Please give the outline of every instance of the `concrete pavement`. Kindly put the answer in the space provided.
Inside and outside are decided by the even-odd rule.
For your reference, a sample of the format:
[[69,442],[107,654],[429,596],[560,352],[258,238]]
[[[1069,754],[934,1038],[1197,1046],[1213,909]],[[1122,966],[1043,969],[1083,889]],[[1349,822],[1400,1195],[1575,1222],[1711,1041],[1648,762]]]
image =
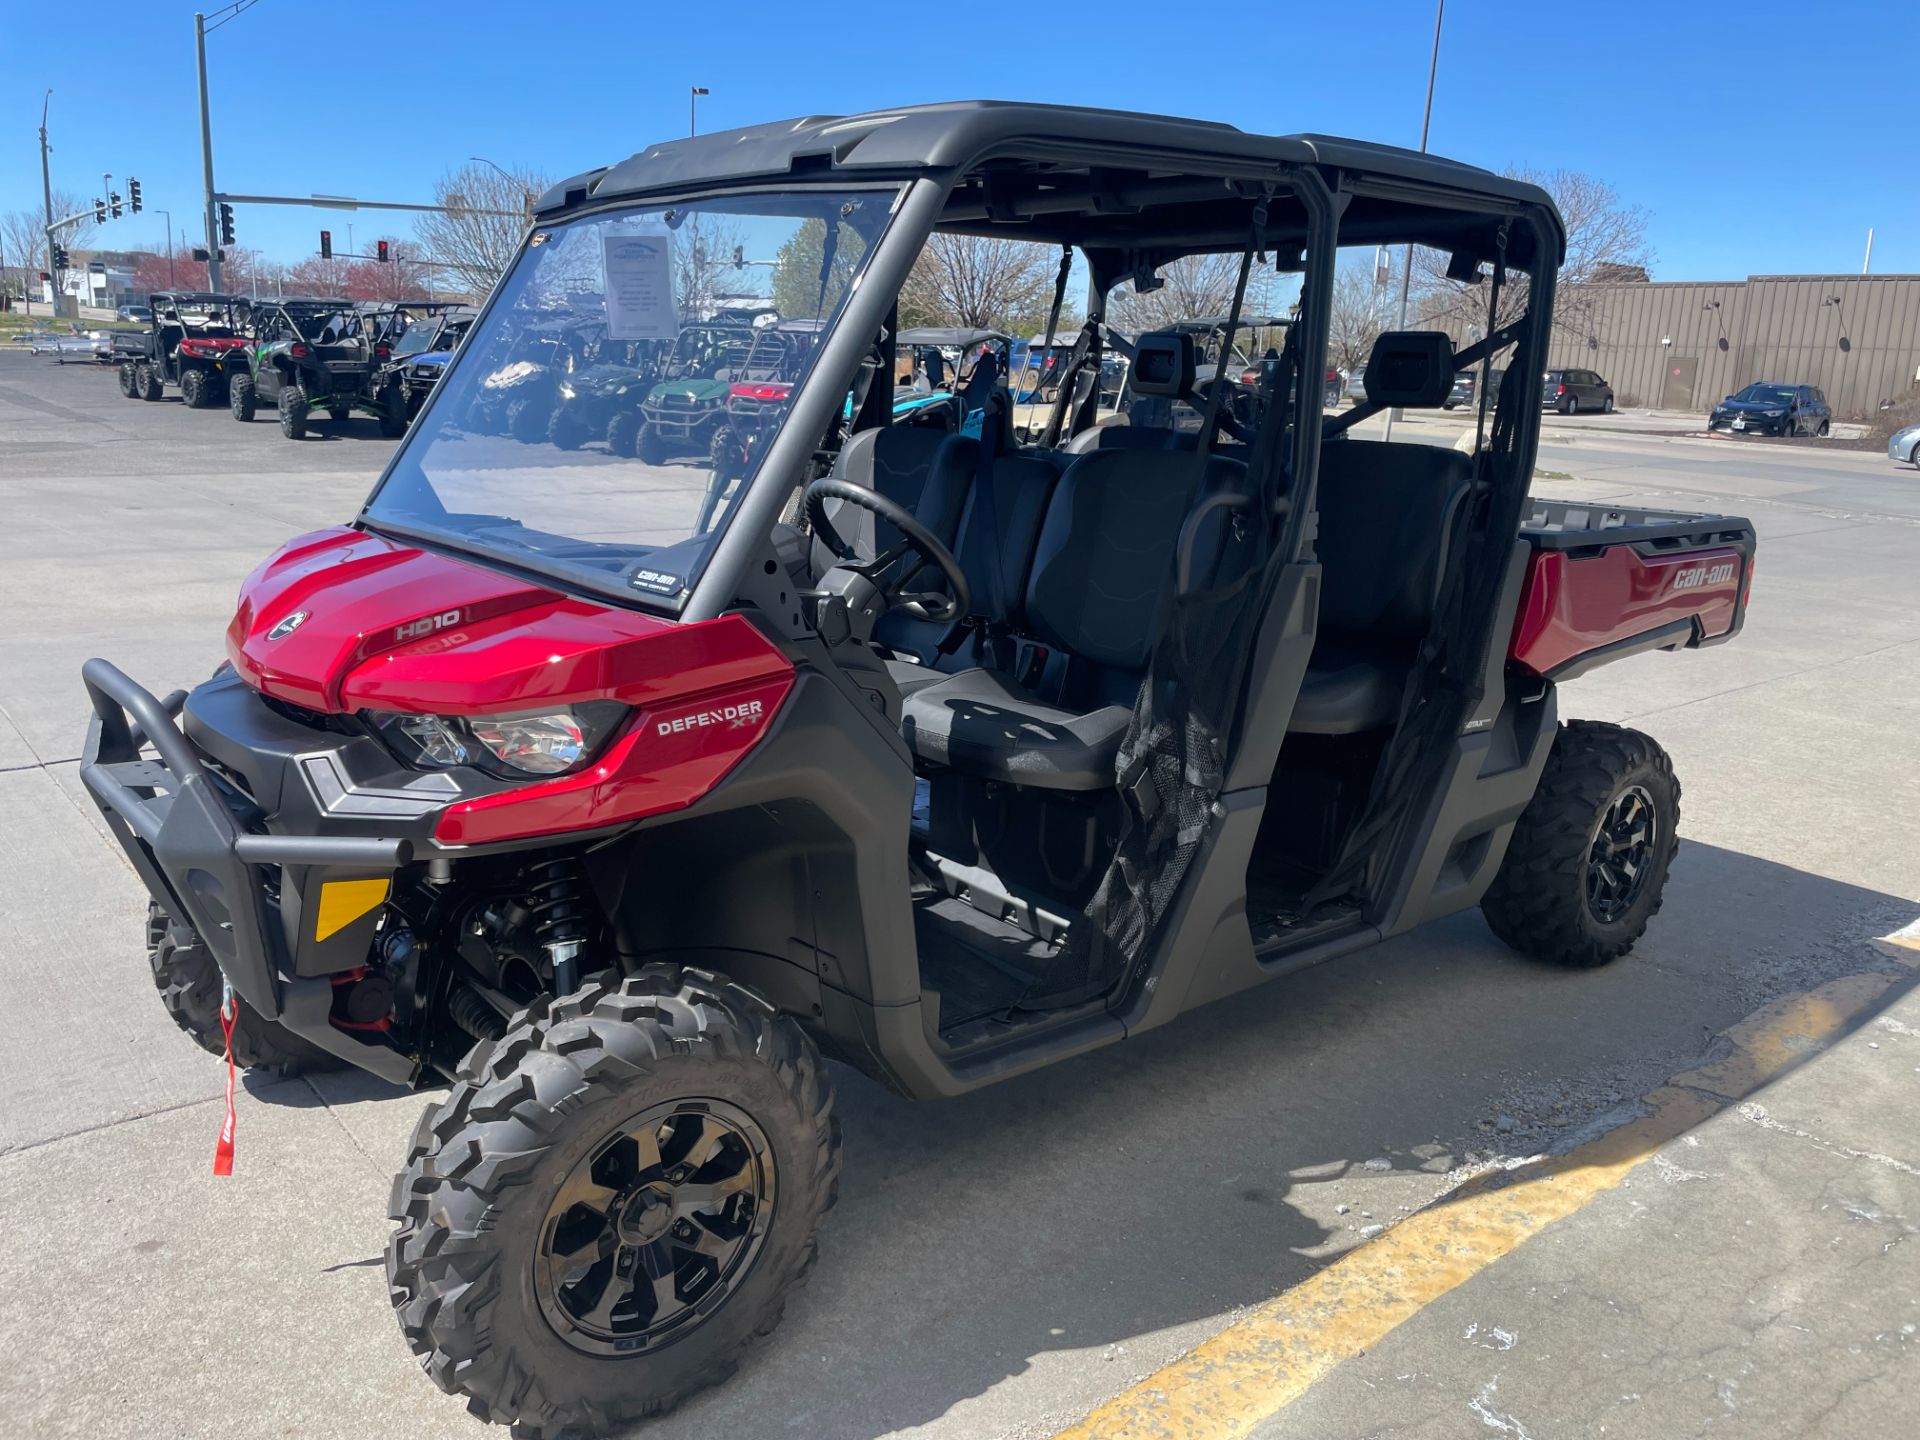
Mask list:
[[[953,1103],[913,1107],[839,1071],[848,1168],[817,1272],[772,1340],[735,1379],[644,1434],[1034,1440],[1054,1433],[1352,1252],[1370,1231],[1444,1196],[1464,1174],[1569,1143],[1674,1075],[1716,1058],[1716,1036],[1768,1003],[1861,973],[1904,988],[1911,970],[1871,941],[1913,920],[1920,897],[1920,819],[1910,767],[1920,653],[1920,511],[1912,482],[1849,454],[1612,437],[1547,446],[1541,493],[1745,511],[1761,528],[1758,590],[1748,633],[1720,650],[1628,660],[1568,687],[1565,712],[1641,724],[1670,748],[1685,785],[1684,845],[1662,915],[1635,956],[1595,974],[1544,973],[1503,951],[1474,914],[1194,1016],[1125,1046]],[[257,1086],[242,1096],[236,1177],[210,1178],[221,1068],[174,1031],[153,997],[138,943],[142,896],[77,793],[81,659],[104,652],[154,688],[193,683],[211,666],[239,579],[288,533],[350,515],[388,449],[366,419],[345,438],[290,445],[269,425],[122,399],[109,376],[0,355],[0,521],[13,544],[0,584],[0,853],[13,883],[0,959],[19,1043],[0,1052],[0,1354],[0,1433],[52,1435],[478,1435],[475,1423],[417,1373],[388,1314],[379,1269],[387,1184],[424,1100],[352,1076]],[[1520,1373],[1438,1363],[1431,1419],[1398,1434],[1449,1434],[1457,1397],[1505,1373],[1487,1408],[1539,1435],[1578,1434],[1600,1411],[1571,1407],[1547,1430],[1512,1396]],[[1835,1145],[1915,1161],[1910,1112],[1867,1100],[1829,1130],[1761,1095],[1770,1116]],[[1753,1258],[1789,1281],[1792,1192],[1752,1190],[1771,1224]],[[1713,1211],[1672,1212],[1672,1244],[1708,1258]],[[1583,1221],[1584,1210],[1479,1275],[1490,1282]],[[1505,1290],[1488,1323],[1543,1326]],[[1569,1263],[1626,1272],[1595,1235]],[[1853,1331],[1807,1341],[1839,1373]],[[1314,1435],[1371,1433],[1331,1410]],[[1915,1215],[1888,1193],[1861,1191],[1884,1215]],[[1737,1435],[1820,1433],[1767,1427],[1747,1412]],[[1843,1058],[1846,1046],[1802,1069],[1792,1084]],[[1739,1120],[1769,1146],[1795,1138]],[[1347,1376],[1342,1364],[1295,1405]]]

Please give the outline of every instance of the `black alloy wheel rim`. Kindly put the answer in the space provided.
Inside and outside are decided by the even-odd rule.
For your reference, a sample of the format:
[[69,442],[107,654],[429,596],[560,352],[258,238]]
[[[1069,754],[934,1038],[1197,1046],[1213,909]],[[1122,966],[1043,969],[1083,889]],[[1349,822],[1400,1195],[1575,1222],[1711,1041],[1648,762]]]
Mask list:
[[773,1214],[776,1174],[773,1151],[758,1123],[737,1107],[713,1099],[687,1099],[651,1106],[600,1140],[573,1168],[558,1189],[542,1224],[534,1265],[537,1301],[556,1335],[576,1350],[595,1355],[629,1355],[653,1350],[682,1337],[715,1312],[745,1277],[762,1248]]
[[1602,813],[1591,843],[1585,875],[1586,903],[1595,920],[1602,924],[1614,924],[1627,914],[1643,894],[1649,882],[1657,840],[1657,819],[1652,799],[1645,787],[1634,785],[1619,792]]

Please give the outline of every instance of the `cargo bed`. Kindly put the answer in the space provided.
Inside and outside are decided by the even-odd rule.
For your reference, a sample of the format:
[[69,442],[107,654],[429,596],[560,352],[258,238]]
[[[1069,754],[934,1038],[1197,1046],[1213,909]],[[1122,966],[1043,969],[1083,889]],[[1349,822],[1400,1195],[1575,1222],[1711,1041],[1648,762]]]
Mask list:
[[1512,661],[1548,680],[1569,680],[1607,661],[1648,650],[1694,648],[1726,641],[1742,628],[1751,582],[1756,537],[1751,521],[1738,517],[1613,506],[1596,503],[1531,500],[1520,533],[1533,549],[1509,650]]

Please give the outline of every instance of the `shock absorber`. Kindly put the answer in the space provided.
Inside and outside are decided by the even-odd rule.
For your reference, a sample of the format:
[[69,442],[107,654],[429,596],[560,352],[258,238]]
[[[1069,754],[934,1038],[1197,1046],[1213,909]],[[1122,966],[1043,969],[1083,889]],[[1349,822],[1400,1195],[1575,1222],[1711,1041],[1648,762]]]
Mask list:
[[535,932],[553,967],[555,995],[566,995],[579,987],[579,956],[587,937],[590,917],[586,882],[577,856],[561,856],[538,862],[529,868],[530,894],[528,904]]

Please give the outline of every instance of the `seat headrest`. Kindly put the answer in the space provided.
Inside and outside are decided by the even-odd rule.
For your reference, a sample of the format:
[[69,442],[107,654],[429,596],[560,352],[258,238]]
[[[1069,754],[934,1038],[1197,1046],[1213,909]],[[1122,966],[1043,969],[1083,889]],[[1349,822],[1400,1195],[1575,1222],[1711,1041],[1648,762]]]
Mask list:
[[962,401],[969,412],[982,408],[999,383],[999,360],[996,354],[990,351],[978,358],[962,392]]
[[1135,394],[1179,398],[1190,394],[1193,388],[1195,369],[1195,350],[1193,338],[1190,334],[1170,332],[1154,332],[1141,335],[1136,342],[1129,372],[1129,381]]
[[1386,332],[1375,341],[1363,375],[1369,405],[1415,408],[1429,408],[1443,405],[1452,390],[1456,370],[1450,338],[1443,332]]

